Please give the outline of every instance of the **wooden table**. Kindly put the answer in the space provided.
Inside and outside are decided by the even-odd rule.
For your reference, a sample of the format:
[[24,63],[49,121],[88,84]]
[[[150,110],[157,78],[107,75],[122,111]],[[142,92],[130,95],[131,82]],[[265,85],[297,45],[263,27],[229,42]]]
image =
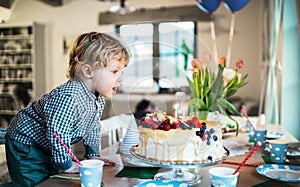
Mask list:
[[[102,150],[102,156],[110,159],[116,162],[116,166],[104,166],[103,181],[106,187],[130,187],[141,182],[146,181],[141,179],[133,178],[119,178],[114,176],[128,163],[122,161],[129,155],[116,154],[119,146],[115,145],[106,148]],[[265,181],[269,181],[270,179],[261,175],[257,173],[255,167],[243,167],[240,172],[237,186],[248,187],[261,183]],[[79,187],[81,182],[73,180],[57,179],[52,178],[45,181],[37,186],[46,187],[58,187],[63,186],[65,187],[70,186]],[[194,169],[193,170],[201,175],[203,179],[201,183],[196,186],[201,186],[206,187],[210,186],[210,181],[208,173],[208,169],[212,167],[221,166],[226,166],[236,168],[238,167],[235,165],[231,165],[220,163],[213,166]],[[225,137],[223,139],[237,141],[241,143],[247,144],[247,146],[253,147],[253,144],[248,142],[249,138],[248,134],[244,132],[240,132],[240,133],[237,137],[233,134]],[[265,125],[264,127],[270,130],[278,132],[282,132],[286,135],[281,139],[286,139],[290,142],[297,142],[299,141],[289,133],[283,129],[278,125]],[[263,155],[263,149],[259,149],[248,161],[247,163],[260,165],[265,164],[261,156]],[[228,161],[240,162],[244,159],[245,155],[239,156],[230,156],[225,160]],[[300,187],[300,183],[287,183],[287,184]],[[298,156],[297,158],[299,161],[300,159]]]

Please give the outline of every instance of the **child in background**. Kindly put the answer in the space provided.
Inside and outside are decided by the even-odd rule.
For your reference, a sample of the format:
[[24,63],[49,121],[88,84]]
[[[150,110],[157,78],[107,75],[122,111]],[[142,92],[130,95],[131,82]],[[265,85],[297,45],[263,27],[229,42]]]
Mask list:
[[152,102],[146,99],[141,99],[143,100],[139,101],[135,107],[134,117],[137,119],[139,119],[145,117],[147,113],[151,113],[155,111],[159,111],[158,110],[155,104]]
[[115,94],[122,81],[122,71],[127,66],[130,56],[129,52],[121,42],[116,38],[107,34],[95,32],[91,32],[82,34],[77,38],[70,49],[69,58],[68,81],[62,85],[45,94],[39,99],[30,103],[27,107],[20,110],[11,122],[7,130],[6,139],[6,151],[7,163],[10,175],[14,185],[23,187],[34,186],[60,171],[70,173],[79,171],[76,164],[68,153],[52,134],[56,133],[68,147],[71,151],[73,144],[83,140],[86,150],[85,158],[102,159],[106,165],[115,165],[112,161],[100,157],[101,144],[100,129],[100,120],[105,102],[104,98],[111,98],[112,94]]

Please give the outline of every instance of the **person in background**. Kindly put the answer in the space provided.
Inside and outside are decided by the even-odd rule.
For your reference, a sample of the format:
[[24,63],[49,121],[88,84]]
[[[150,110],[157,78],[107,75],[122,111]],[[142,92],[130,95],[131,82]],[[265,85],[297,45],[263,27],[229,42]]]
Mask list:
[[69,66],[67,74],[68,81],[49,92],[43,95],[37,100],[32,101],[27,107],[20,110],[11,122],[8,128],[5,141],[6,155],[9,172],[14,186],[20,187],[35,186],[48,178],[52,175],[61,172],[71,173],[78,172],[78,168],[76,163],[69,154],[54,136],[54,132],[58,135],[70,150],[72,150],[72,145],[82,140],[85,146],[85,159],[97,159],[104,160],[105,165],[114,165],[114,163],[108,159],[102,158],[100,152],[101,148],[100,125],[100,120],[105,103],[105,98],[111,98],[112,94],[116,93],[118,88],[123,80],[122,76],[122,72],[129,62],[130,54],[128,50],[122,42],[118,38],[108,34],[96,32],[82,33],[74,42],[70,49],[69,56]]
[[152,102],[146,99],[143,99],[139,102],[138,102],[135,108],[134,116],[137,120],[138,119],[145,117],[147,113],[151,113],[155,111],[157,111],[157,109],[156,105]]

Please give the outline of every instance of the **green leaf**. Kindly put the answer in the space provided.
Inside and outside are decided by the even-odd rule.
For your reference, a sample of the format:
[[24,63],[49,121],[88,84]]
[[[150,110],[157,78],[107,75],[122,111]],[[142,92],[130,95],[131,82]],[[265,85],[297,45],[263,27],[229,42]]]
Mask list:
[[220,113],[226,116],[230,119],[235,122],[236,126],[236,137],[238,135],[239,129],[239,124],[236,120],[226,113],[226,112],[220,105],[219,108]]
[[223,74],[221,67],[220,69],[220,64],[219,66],[218,73],[216,78],[212,86],[211,91],[211,92],[215,93],[219,95],[221,95],[223,91],[223,77],[222,72]]
[[190,78],[186,77],[188,82],[191,93],[191,95],[193,98],[197,98],[197,94],[195,86],[193,82],[193,81],[190,80]]
[[227,113],[227,117],[233,121],[235,122],[236,126],[236,136],[238,136],[239,128],[239,123],[233,118],[229,115]]
[[233,88],[228,90],[227,89],[227,93],[226,96],[229,97],[235,94],[237,90],[238,89]]
[[225,108],[228,110],[232,113],[234,114],[242,117],[242,114],[236,110],[235,106],[228,101],[224,98],[222,98],[222,97],[218,99],[217,102],[218,106],[222,106],[220,107]]

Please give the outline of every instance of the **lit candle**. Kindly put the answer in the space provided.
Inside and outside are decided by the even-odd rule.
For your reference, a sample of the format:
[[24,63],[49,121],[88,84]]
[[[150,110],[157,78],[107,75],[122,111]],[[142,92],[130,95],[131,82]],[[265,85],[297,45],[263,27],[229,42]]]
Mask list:
[[175,112],[174,111],[175,117],[176,118],[178,118],[178,104],[176,104],[178,103],[174,104]]

